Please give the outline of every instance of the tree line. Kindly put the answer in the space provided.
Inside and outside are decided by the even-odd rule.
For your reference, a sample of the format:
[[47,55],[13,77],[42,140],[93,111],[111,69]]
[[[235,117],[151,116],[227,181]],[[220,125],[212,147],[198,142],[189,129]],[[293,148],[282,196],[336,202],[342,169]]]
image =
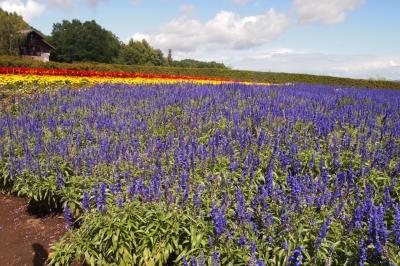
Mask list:
[[18,47],[19,42],[18,31],[29,28],[29,25],[23,20],[21,16],[20,16],[15,13],[10,13],[5,11],[0,8],[0,54],[9,55],[18,55],[19,51]]
[[[163,52],[159,49],[154,48],[144,39],[140,41],[131,39],[126,43],[122,42],[115,34],[99,25],[95,20],[81,22],[78,18],[70,21],[66,20],[53,24],[52,34],[45,39],[56,48],[50,53],[50,60],[58,62],[81,62],[83,61],[132,65],[165,66],[193,68],[226,68],[225,64],[214,62],[206,62],[189,59],[179,61],[172,59],[172,51],[168,50],[168,55],[164,56]],[[21,17],[15,13],[11,13],[0,9],[0,54],[7,55],[17,55],[19,48],[18,37],[18,31],[31,28]]]

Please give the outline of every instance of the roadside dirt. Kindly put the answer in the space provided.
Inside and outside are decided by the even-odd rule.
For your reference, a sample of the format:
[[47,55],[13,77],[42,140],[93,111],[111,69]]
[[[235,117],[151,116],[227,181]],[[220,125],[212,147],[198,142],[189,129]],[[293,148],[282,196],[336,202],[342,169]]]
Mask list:
[[24,199],[13,196],[4,195],[0,193],[0,264],[5,266],[12,265],[20,266],[25,265],[32,265],[37,266],[44,265],[48,256],[50,244],[59,240],[65,232],[65,221],[62,214],[44,214],[36,211],[28,206],[28,202]]

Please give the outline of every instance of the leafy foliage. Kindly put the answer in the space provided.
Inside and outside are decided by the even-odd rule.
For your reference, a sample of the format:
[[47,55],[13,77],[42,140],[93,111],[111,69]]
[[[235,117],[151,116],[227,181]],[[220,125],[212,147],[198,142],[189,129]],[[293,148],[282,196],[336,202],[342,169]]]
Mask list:
[[51,53],[51,60],[62,62],[85,61],[93,61],[107,63],[111,63],[118,55],[120,47],[120,43],[117,37],[111,32],[104,29],[93,20],[82,23],[78,20],[75,19],[71,21],[64,20],[60,23],[54,24],[52,33],[49,39],[51,43],[55,46],[56,50]]
[[20,40],[18,31],[28,29],[29,25],[23,20],[23,18],[15,13],[10,13],[5,11],[0,8],[0,54],[13,55],[18,55],[19,51],[19,42]]
[[146,40],[139,41],[135,41],[131,39],[126,45],[122,44],[122,47],[119,56],[119,62],[126,65],[139,65],[160,66],[165,64],[163,54],[160,49],[155,49],[150,46]]
[[208,245],[206,237],[209,233],[209,229],[203,221],[194,218],[189,214],[182,212],[181,210],[156,204],[135,202],[130,202],[123,207],[111,206],[106,214],[95,212],[87,214],[80,228],[66,235],[61,242],[53,246],[54,254],[50,259],[50,265],[64,265],[69,264],[74,260],[82,260],[91,265],[130,265],[134,264],[147,265],[164,265],[168,263],[181,261],[184,255],[189,257],[193,254],[197,254]]
[[172,62],[172,66],[176,67],[191,68],[219,68],[223,69],[227,67],[222,63],[218,63],[214,61],[209,62],[205,62],[191,59],[184,59],[182,60],[175,60]]

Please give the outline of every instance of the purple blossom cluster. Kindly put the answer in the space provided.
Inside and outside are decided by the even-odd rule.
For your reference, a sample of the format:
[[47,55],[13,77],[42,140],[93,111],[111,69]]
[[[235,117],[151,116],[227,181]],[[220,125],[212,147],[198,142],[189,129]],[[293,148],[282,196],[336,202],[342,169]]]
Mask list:
[[[267,248],[271,246],[284,250],[290,265],[299,265],[310,257],[323,259],[329,257],[343,263],[343,253],[334,249],[346,250],[361,264],[368,261],[397,263],[395,255],[400,251],[400,92],[393,90],[370,90],[301,84],[276,86],[264,86],[236,84],[212,85],[199,85],[189,84],[132,86],[103,84],[90,89],[70,90],[40,94],[18,100],[18,109],[4,109],[0,115],[0,169],[4,169],[3,176],[18,187],[52,183],[58,195],[75,198],[85,212],[107,212],[111,203],[123,210],[129,201],[150,202],[183,209],[210,225],[209,245],[213,250],[210,262],[216,265],[224,258],[226,250],[239,249],[258,265],[270,264],[276,250]],[[185,257],[184,264],[197,265],[196,257]],[[69,209],[65,209],[66,218],[71,215]]]
[[303,255],[302,256],[303,247],[299,247],[292,252],[290,257],[289,258],[289,265],[292,266],[297,266],[302,265],[302,261]]

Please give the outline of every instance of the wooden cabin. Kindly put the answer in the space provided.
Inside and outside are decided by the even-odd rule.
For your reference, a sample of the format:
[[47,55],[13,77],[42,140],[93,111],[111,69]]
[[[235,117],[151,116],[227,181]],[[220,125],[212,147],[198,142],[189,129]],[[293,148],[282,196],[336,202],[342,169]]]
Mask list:
[[37,30],[33,29],[28,29],[30,30],[25,30],[19,31],[20,36],[21,40],[20,42],[19,51],[21,56],[26,57],[44,62],[48,62],[51,50],[56,49],[52,45],[45,41],[45,37],[42,33]]

